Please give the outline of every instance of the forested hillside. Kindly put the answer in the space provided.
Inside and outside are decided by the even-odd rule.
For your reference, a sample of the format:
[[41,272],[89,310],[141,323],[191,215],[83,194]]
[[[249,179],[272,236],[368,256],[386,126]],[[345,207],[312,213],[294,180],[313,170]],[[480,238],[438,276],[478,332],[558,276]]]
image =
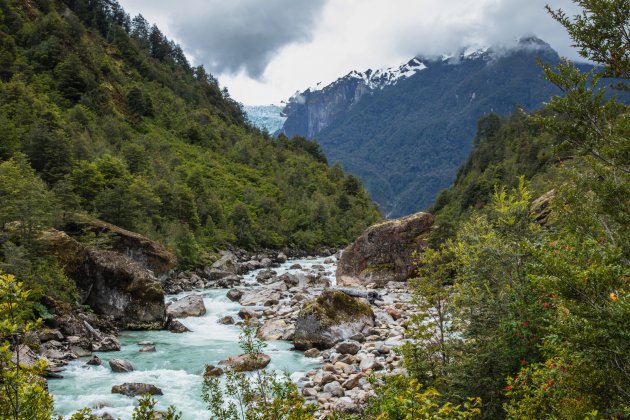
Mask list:
[[181,49],[141,16],[131,19],[114,0],[0,0],[0,194],[2,227],[15,220],[33,227],[49,224],[61,225],[74,212],[84,212],[158,240],[175,250],[184,265],[197,264],[207,252],[230,243],[247,248],[261,247],[311,249],[324,245],[339,246],[346,243],[381,216],[355,177],[345,175],[338,165],[330,168],[316,143],[299,138],[275,140],[246,122],[243,110],[202,66],[191,67]]

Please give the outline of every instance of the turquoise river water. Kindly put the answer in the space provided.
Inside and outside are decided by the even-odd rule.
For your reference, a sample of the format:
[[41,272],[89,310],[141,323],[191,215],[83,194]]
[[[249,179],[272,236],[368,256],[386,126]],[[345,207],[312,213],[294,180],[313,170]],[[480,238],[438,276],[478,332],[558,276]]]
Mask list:
[[[96,414],[108,413],[116,418],[129,419],[137,399],[111,393],[111,386],[128,382],[150,383],[161,388],[165,395],[156,397],[159,409],[163,409],[172,404],[182,411],[183,419],[205,419],[210,417],[201,398],[202,376],[205,364],[217,364],[220,360],[241,352],[238,341],[240,330],[238,326],[218,324],[217,320],[226,315],[236,315],[241,307],[238,303],[229,301],[226,296],[227,289],[202,289],[167,297],[167,301],[190,294],[203,294],[207,313],[201,317],[180,319],[192,332],[176,334],[165,331],[123,331],[119,337],[122,350],[118,352],[96,353],[103,361],[103,366],[87,366],[84,359],[71,362],[63,373],[64,379],[49,380],[49,389],[54,397],[56,414],[66,416],[83,407],[91,407]],[[302,352],[290,350],[292,346],[291,342],[269,341],[265,351],[272,359],[267,369],[289,372],[295,381],[319,363],[318,359],[303,358]],[[298,262],[305,268],[315,264],[325,265],[327,271],[334,273],[335,267],[331,264],[323,264],[323,259],[292,260],[275,269],[280,274],[290,271],[289,266]],[[135,370],[129,373],[113,373],[107,362],[113,358],[130,360]],[[155,344],[157,352],[139,352],[139,341],[150,341]],[[258,272],[253,272],[246,276],[247,281],[252,282]]]

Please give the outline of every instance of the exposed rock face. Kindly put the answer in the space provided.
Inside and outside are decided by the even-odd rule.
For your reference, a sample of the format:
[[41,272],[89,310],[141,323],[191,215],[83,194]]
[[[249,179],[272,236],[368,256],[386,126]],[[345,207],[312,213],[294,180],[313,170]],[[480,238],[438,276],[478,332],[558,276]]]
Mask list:
[[124,383],[121,385],[117,385],[113,386],[111,392],[120,394],[132,397],[140,395],[163,395],[162,390],[154,385],[142,383]]
[[382,222],[370,227],[353,243],[343,251],[336,271],[337,284],[341,286],[364,286],[373,282],[378,286],[383,286],[390,281],[406,281],[413,273],[412,256],[414,252],[422,250],[426,245],[426,240],[434,222],[432,214],[421,212],[399,219]]
[[202,296],[198,295],[190,295],[172,302],[166,307],[166,315],[176,318],[195,317],[204,315],[206,311]]
[[373,320],[374,314],[369,305],[340,291],[326,290],[319,297],[305,303],[300,312],[296,323],[293,341],[296,348],[304,350],[312,348],[327,349],[332,347],[338,342],[346,339],[360,332],[367,326],[374,326]]
[[97,219],[84,219],[86,220],[75,221],[68,225],[66,230],[70,233],[75,232],[92,232],[96,235],[97,239],[102,238],[111,249],[126,256],[152,271],[155,275],[160,277],[165,276],[177,266],[177,260],[175,255],[170,252],[160,244],[137,233],[126,230],[119,227]]
[[532,215],[539,224],[544,226],[548,224],[549,220],[552,210],[552,201],[556,198],[557,194],[556,190],[552,189],[541,196],[532,202],[530,207],[530,211]]
[[89,305],[96,313],[109,316],[124,327],[156,326],[162,322],[164,314],[164,293],[160,283],[150,270],[125,255],[109,250],[101,250],[81,244],[63,232],[52,229],[43,233],[41,238],[49,244],[52,252],[64,266],[66,273],[74,280],[82,294],[82,303]]
[[270,362],[270,358],[268,355],[261,353],[255,355],[253,354],[241,354],[230,357],[219,362],[220,365],[226,365],[238,372],[251,371],[258,370],[263,368],[267,366]]

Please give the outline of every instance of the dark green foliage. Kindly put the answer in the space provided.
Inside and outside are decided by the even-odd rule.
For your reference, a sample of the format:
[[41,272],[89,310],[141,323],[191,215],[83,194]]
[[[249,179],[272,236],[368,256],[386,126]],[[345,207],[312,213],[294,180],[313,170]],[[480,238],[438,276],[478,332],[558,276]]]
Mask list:
[[540,125],[531,119],[524,111],[518,109],[508,117],[502,118],[492,113],[480,119],[477,126],[477,134],[474,140],[474,148],[466,162],[458,170],[457,177],[452,187],[439,193],[430,211],[434,213],[439,223],[439,232],[435,239],[440,240],[453,234],[453,229],[461,218],[466,216],[476,209],[481,209],[490,201],[497,185],[516,187],[519,175],[533,181],[534,193],[541,194],[547,191],[547,180],[552,177],[554,165],[561,162],[566,153],[559,153],[553,146],[553,136],[542,131]]
[[[79,0],[32,2],[1,0],[0,5],[0,61],[6,65],[0,66],[0,158],[3,162],[22,152],[28,157],[23,172],[34,168],[55,205],[49,212],[61,226],[71,213],[80,210],[161,241],[178,253],[184,266],[196,265],[212,250],[231,243],[246,247],[294,247],[312,250],[323,245],[342,246],[381,216],[360,185],[335,168],[330,169],[318,144],[302,138],[274,140],[246,123],[242,109],[203,67],[191,68],[181,49],[139,15],[132,20],[116,2]],[[2,221],[12,222],[13,212]]]

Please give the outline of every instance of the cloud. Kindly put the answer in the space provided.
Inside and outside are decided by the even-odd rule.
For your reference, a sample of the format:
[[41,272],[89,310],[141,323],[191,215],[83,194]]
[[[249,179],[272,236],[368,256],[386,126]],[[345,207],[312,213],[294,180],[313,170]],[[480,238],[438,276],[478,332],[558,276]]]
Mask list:
[[328,83],[353,70],[399,65],[415,55],[437,55],[454,52],[466,46],[512,45],[515,39],[527,34],[535,34],[547,42],[561,54],[573,59],[578,58],[564,29],[547,14],[543,6],[548,3],[554,8],[562,8],[571,16],[579,10],[570,0],[265,0],[122,0],[123,6],[138,9],[176,39],[197,64],[202,63],[226,85],[235,99],[251,104],[275,102],[286,99],[294,93],[318,82]]
[[309,41],[314,27],[326,0],[312,0],[300,2],[293,0],[231,0],[212,0],[187,2],[187,9],[176,12],[170,25],[176,37],[181,40],[185,47],[199,62],[204,63],[212,73],[237,73],[242,70],[250,77],[259,78],[269,63],[281,48],[289,44]]

